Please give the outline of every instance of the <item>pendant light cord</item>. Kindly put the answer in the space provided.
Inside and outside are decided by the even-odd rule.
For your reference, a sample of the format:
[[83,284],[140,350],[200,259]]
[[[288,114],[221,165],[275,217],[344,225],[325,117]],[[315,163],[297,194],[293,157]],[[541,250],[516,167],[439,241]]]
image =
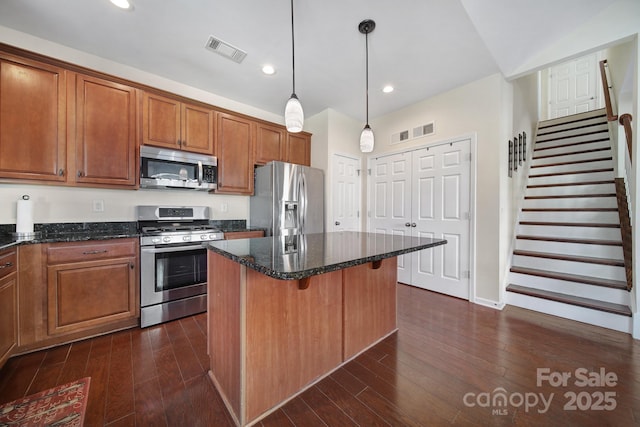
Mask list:
[[369,84],[369,80],[368,73],[369,75],[368,66],[368,31],[365,35],[366,57],[366,125],[369,126],[368,119],[368,112],[369,90],[368,92]]
[[294,26],[294,19],[293,0],[291,0],[291,17],[292,39],[292,57],[293,87],[293,94],[295,94],[295,47]]

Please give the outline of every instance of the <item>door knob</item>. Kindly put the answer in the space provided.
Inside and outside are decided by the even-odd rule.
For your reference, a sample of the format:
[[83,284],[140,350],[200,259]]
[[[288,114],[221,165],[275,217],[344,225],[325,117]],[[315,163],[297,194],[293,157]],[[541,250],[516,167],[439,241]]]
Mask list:
[[410,227],[411,225],[411,223],[407,222],[406,224],[405,222],[405,227]]
[[339,221],[335,221],[335,225],[338,226],[341,224]]
[[411,227],[415,227],[418,225],[416,223],[412,223],[411,226]]

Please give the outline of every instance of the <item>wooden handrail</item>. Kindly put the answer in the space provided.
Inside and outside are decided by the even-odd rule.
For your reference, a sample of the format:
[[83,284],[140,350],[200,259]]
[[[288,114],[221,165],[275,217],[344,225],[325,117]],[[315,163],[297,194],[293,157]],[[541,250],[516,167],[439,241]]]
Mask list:
[[632,118],[632,114],[626,113],[620,116],[619,122],[624,128],[629,156],[630,160],[632,157],[632,128],[631,124]]
[[610,93],[611,86],[609,85],[606,73],[607,59],[600,61],[599,64],[603,89],[605,99],[605,103],[608,121],[614,121],[618,119],[618,115],[614,115],[613,110]]

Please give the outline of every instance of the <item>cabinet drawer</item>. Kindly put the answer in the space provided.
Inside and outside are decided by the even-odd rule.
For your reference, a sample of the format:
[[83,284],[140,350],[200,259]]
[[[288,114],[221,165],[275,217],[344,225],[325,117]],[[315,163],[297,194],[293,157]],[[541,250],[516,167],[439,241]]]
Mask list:
[[17,269],[17,254],[15,249],[0,251],[0,279],[16,271]]
[[124,257],[136,256],[138,239],[115,239],[113,240],[82,242],[51,244],[47,249],[47,262],[49,265],[62,263]]
[[242,232],[228,232],[224,233],[224,236],[225,240],[241,239],[250,238],[257,238],[264,237],[264,231],[246,231]]

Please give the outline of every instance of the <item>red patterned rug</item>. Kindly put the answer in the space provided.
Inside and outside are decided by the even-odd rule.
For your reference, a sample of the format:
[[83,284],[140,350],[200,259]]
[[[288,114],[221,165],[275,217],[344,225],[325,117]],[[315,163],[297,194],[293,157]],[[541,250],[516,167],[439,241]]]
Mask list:
[[13,401],[0,406],[0,426],[39,427],[49,426],[62,427],[82,426],[83,424],[88,397],[90,376],[82,379],[59,386],[22,398]]

